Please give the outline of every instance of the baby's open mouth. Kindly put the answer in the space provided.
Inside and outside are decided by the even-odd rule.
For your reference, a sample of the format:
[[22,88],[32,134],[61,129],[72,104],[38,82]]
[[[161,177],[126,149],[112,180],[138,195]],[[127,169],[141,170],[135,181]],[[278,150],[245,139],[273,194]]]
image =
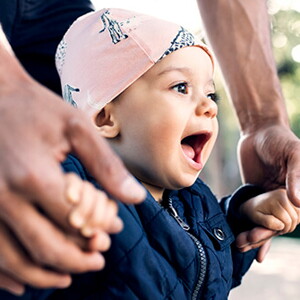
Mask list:
[[204,146],[211,136],[211,133],[206,132],[208,133],[204,133],[193,135],[191,135],[186,137],[181,141],[181,145],[184,153],[187,157],[191,159],[197,163],[201,163],[201,153]]

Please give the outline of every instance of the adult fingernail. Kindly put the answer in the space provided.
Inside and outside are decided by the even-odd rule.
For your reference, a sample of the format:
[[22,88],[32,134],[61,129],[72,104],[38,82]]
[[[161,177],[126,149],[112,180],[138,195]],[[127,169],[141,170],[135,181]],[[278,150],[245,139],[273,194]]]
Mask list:
[[6,286],[7,290],[8,290],[13,294],[17,296],[19,296],[23,295],[25,291],[25,287],[21,285],[17,284],[9,284]]
[[133,199],[134,199],[135,202],[140,202],[144,200],[146,196],[146,192],[142,185],[137,182],[133,177],[129,176],[123,181],[120,187],[122,193]]
[[65,288],[69,286],[70,286],[71,282],[72,282],[71,277],[68,275],[65,276],[59,280],[59,281],[56,285],[57,288]]

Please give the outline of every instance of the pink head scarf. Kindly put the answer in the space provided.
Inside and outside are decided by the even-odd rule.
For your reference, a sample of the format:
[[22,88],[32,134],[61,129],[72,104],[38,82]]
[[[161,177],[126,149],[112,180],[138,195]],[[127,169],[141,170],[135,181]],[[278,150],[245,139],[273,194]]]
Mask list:
[[99,112],[105,105],[111,101],[146,72],[157,62],[170,53],[186,46],[197,46],[205,51],[210,57],[213,63],[212,55],[204,44],[200,42],[195,43],[193,35],[180,26],[176,24],[147,15],[121,9],[104,9],[97,12],[89,13],[77,19],[71,26],[58,46],[56,54],[56,66],[60,76],[64,99],[92,116]]

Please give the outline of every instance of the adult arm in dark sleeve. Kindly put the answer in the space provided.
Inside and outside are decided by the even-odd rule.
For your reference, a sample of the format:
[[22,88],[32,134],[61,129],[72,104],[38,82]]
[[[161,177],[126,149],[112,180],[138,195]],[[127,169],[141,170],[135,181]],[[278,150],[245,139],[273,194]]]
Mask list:
[[56,93],[61,94],[60,81],[56,70],[54,57],[57,46],[70,25],[72,24],[75,19],[84,14],[93,10],[94,8],[90,0],[47,0],[49,1],[39,0],[32,1],[24,0],[2,0],[0,6],[0,22],[17,58],[29,74],[36,80]]

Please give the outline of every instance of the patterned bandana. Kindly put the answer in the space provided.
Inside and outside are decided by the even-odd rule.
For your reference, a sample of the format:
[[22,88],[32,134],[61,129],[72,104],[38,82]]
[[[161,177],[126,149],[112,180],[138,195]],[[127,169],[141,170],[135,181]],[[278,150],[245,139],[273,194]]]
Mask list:
[[64,99],[74,106],[84,110],[91,116],[95,116],[107,103],[111,101],[146,72],[157,62],[169,54],[183,47],[194,46],[201,48],[208,54],[213,62],[212,55],[204,44],[200,42],[195,43],[194,36],[179,25],[147,15],[121,9],[104,9],[97,12],[88,13],[75,21],[67,32],[57,48],[56,57],[56,65],[61,81]]

